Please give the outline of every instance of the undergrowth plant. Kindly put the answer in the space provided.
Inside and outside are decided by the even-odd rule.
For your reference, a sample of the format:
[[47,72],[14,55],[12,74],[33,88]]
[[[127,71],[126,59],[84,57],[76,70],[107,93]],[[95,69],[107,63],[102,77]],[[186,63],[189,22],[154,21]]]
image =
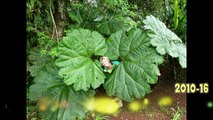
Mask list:
[[184,111],[182,110],[178,107],[177,106],[177,111],[176,109],[173,117],[172,120],[180,120],[182,116]]
[[109,116],[105,116],[100,114],[96,114],[98,115],[95,115],[94,120],[109,120]]
[[[81,28],[70,30],[59,44],[52,48],[58,51],[58,56],[52,57],[47,54],[40,55],[42,54],[33,50],[30,57],[34,60],[34,64],[28,68],[34,78],[34,83],[30,88],[30,100],[38,100],[44,97],[49,97],[52,103],[48,107],[46,112],[49,119],[59,119],[63,120],[79,118],[84,118],[86,112],[83,106],[83,102],[96,94],[94,90],[98,88],[103,84],[104,88],[108,96],[115,96],[122,100],[130,102],[136,98],[140,99],[151,92],[150,84],[156,84],[160,73],[158,65],[163,63],[166,54],[179,59],[180,65],[184,68],[186,68],[186,45],[171,31],[160,21],[153,16],[147,16],[143,22],[145,25],[141,28],[133,28],[127,32],[120,30],[110,35],[109,39],[105,39],[99,32]],[[101,56],[105,56],[112,60],[116,60],[121,63],[114,67],[112,73],[103,72],[103,66],[99,60]],[[59,104],[58,109],[52,109],[56,103]],[[66,102],[66,107],[63,107],[63,102]]]

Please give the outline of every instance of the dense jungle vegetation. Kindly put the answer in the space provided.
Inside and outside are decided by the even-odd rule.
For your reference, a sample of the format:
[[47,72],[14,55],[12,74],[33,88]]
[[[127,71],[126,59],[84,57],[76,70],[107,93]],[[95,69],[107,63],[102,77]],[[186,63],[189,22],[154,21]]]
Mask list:
[[[62,120],[75,120],[86,119],[92,112],[85,110],[83,102],[88,99],[94,96],[98,88],[103,87],[107,95],[115,97],[127,102],[142,98],[151,92],[151,85],[158,83],[158,78],[161,74],[158,66],[166,65],[171,67],[171,72],[177,80],[185,76],[181,73],[186,69],[186,46],[187,42],[186,35],[186,0],[27,0],[27,50],[27,78],[26,82],[27,92],[27,119]],[[109,61],[108,65],[103,64],[101,60],[99,60],[105,56]],[[48,101],[45,106],[41,104]]]

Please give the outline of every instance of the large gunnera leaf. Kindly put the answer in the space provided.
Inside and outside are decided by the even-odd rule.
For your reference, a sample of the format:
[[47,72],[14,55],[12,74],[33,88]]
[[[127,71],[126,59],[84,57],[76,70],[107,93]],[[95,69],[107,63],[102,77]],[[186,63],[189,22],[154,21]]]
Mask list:
[[34,77],[38,75],[37,74],[41,71],[40,70],[45,67],[46,63],[50,62],[51,61],[51,57],[49,57],[45,55],[41,55],[38,51],[39,50],[32,50],[31,49],[30,54],[28,57],[28,62],[33,65],[29,65],[31,66],[27,67],[27,69],[30,73],[30,75]]
[[86,113],[83,105],[84,101],[88,99],[94,95],[94,91],[86,91],[88,92],[80,91],[76,91],[71,87],[73,86],[68,86],[64,84],[62,79],[59,75],[58,77],[58,72],[59,68],[52,62],[51,63],[47,63],[45,68],[42,69],[34,79],[35,83],[30,87],[29,92],[29,96],[30,100],[36,101],[39,100],[38,104],[41,111],[43,111],[44,116],[46,120],[74,120],[77,118],[81,119],[84,118]]
[[107,81],[105,82],[104,87],[106,90],[107,94],[111,96],[114,95],[123,100],[127,101],[131,101],[135,98],[134,97],[138,98],[142,98],[146,94],[150,93],[151,91],[150,84],[153,84],[157,82],[158,77],[160,74],[158,67],[158,63],[159,64],[163,62],[163,57],[157,53],[155,49],[151,46],[150,45],[150,38],[144,32],[139,29],[131,29],[127,35],[124,31],[119,31],[114,34],[110,35],[112,36],[107,40],[108,50],[106,54],[107,57],[112,60],[121,59],[121,64],[118,65],[109,77]]
[[154,46],[155,46],[157,51],[162,55],[164,55],[167,53],[171,56],[175,58],[177,57],[179,58],[179,62],[182,67],[182,68],[186,68],[186,46],[177,35],[167,28],[164,23],[157,19],[153,16],[147,16],[145,20],[143,21],[145,24],[145,29],[148,29],[152,31],[154,33],[150,33],[149,35],[151,38],[151,39],[150,43]]
[[95,89],[104,83],[105,76],[98,66],[95,63],[91,58],[94,55],[98,56],[102,56],[106,53],[107,49],[107,47],[105,43],[105,40],[98,32],[92,31],[85,29],[75,29],[71,31],[73,32],[68,33],[66,37],[65,36],[59,46],[59,48],[60,54],[58,59],[56,60],[56,64],[61,68],[59,72],[59,75],[64,77],[64,82],[68,85],[74,84],[74,89],[76,90],[80,90],[82,89],[86,91],[91,86]]

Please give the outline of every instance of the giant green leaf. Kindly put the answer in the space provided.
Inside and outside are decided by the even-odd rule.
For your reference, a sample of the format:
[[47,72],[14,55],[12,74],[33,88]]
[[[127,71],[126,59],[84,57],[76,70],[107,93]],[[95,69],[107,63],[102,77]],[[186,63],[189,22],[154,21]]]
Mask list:
[[[59,69],[53,62],[49,62],[51,63],[46,64],[46,67],[42,69],[34,79],[35,83],[30,87],[29,92],[29,98],[34,101],[36,100],[40,100],[44,98],[50,98],[45,102],[49,102],[52,104],[49,104],[48,108],[45,112],[44,110],[45,120],[73,120],[77,118],[84,118],[86,113],[83,105],[84,101],[88,99],[94,95],[94,91],[86,91],[88,92],[80,91],[76,91],[71,87],[73,86],[68,86],[64,84],[62,79],[58,74]],[[54,106],[54,103],[60,103],[61,106],[59,107]],[[66,106],[62,108],[62,104],[66,104]]]
[[150,33],[149,35],[151,38],[151,39],[150,43],[154,46],[155,46],[157,51],[162,55],[164,55],[167,53],[171,56],[176,58],[177,57],[179,58],[179,62],[183,68],[186,68],[186,46],[177,35],[167,28],[164,23],[157,19],[153,16],[147,16],[145,20],[143,21],[145,24],[145,29],[148,29],[152,31],[154,33]]
[[56,61],[56,64],[61,68],[59,72],[60,76],[64,77],[64,82],[68,85],[74,84],[74,89],[76,90],[80,90],[82,89],[86,91],[91,86],[95,89],[104,83],[105,76],[98,66],[95,63],[93,59],[91,59],[93,55],[99,56],[103,56],[106,52],[107,51],[107,47],[105,43],[105,40],[98,32],[92,31],[85,29],[74,29],[72,32],[68,33],[66,37],[65,36],[59,46],[59,49],[60,53],[59,57]]
[[33,65],[30,65],[27,69],[33,77],[37,76],[37,75],[42,68],[45,67],[46,63],[47,63],[52,60],[51,59],[51,58],[45,55],[41,55],[38,51],[39,50],[34,50],[33,48],[30,52],[30,55],[28,57],[28,62],[32,64]]
[[108,50],[106,54],[107,57],[112,60],[118,59],[122,60],[120,65],[117,66],[109,77],[107,81],[105,82],[104,87],[105,88],[108,95],[112,96],[116,96],[121,99],[127,101],[131,101],[135,98],[134,97],[138,98],[142,98],[146,94],[150,93],[151,91],[150,84],[153,84],[157,82],[158,77],[160,74],[159,70],[157,65],[163,62],[163,57],[157,53],[155,49],[151,46],[150,45],[150,38],[146,35],[147,34],[139,29],[133,29],[126,33],[122,31],[119,31],[114,34],[110,35],[112,36],[107,40]]
[[32,100],[36,100],[46,95],[44,91],[49,92],[46,94],[50,95],[54,94],[57,86],[62,86],[60,85],[64,84],[59,75],[58,77],[58,72],[59,68],[51,61],[49,61],[45,63],[42,63],[46,65],[40,69],[40,70],[37,74],[34,79],[34,84],[30,86],[30,91],[29,98]]

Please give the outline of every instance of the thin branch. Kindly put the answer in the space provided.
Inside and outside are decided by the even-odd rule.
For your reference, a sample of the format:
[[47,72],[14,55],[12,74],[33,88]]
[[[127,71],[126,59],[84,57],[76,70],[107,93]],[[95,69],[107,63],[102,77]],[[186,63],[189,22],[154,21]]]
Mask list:
[[58,33],[57,28],[53,15],[51,7],[51,0],[50,1],[50,13],[52,20],[52,21],[54,28],[53,26],[53,31],[52,38],[53,38],[55,31],[56,33],[56,40],[58,40]]

